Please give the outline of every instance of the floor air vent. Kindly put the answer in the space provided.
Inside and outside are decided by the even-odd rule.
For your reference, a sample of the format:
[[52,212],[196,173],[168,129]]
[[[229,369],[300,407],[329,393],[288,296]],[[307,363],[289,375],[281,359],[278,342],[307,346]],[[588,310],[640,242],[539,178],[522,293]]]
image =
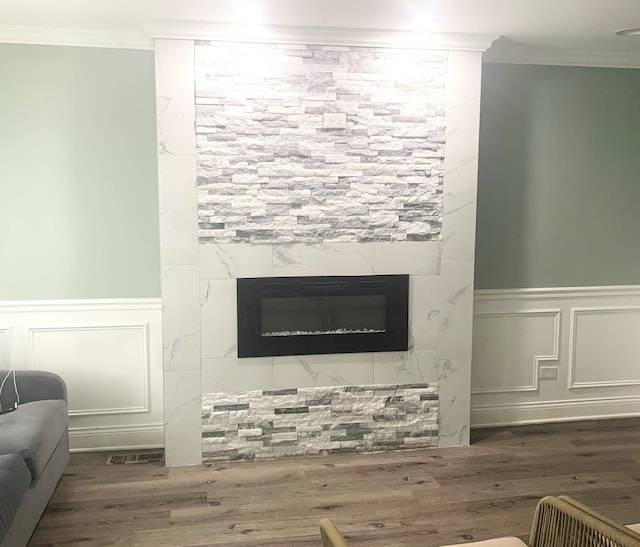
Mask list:
[[158,462],[164,460],[164,451],[153,451],[151,452],[134,452],[123,454],[109,454],[106,461],[106,465],[124,464],[147,463]]

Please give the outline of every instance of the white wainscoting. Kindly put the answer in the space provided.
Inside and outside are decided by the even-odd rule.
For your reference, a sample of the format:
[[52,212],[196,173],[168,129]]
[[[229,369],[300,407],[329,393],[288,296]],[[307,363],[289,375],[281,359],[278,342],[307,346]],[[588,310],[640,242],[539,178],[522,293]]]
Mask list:
[[471,427],[484,427],[554,421],[563,421],[640,415],[640,286],[495,290],[475,291],[472,367]]
[[26,301],[0,302],[0,368],[47,370],[60,375],[67,383],[70,421],[70,443],[73,451],[161,447],[163,443],[161,302],[159,298],[145,299]]

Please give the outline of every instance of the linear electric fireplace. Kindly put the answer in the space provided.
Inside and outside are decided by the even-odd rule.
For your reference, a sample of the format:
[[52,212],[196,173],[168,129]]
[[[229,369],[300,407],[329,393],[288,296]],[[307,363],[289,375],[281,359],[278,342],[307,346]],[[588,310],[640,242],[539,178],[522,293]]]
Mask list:
[[408,275],[375,275],[369,276],[276,277],[266,278],[237,278],[238,330],[238,357],[249,357],[362,352],[403,351],[408,349]]

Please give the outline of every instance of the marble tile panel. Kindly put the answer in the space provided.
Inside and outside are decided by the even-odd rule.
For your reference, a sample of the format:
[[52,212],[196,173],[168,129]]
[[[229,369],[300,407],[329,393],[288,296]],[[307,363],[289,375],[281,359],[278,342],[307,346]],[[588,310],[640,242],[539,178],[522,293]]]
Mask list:
[[374,354],[374,384],[380,384],[429,383],[438,381],[438,352],[434,350],[411,350],[407,352],[383,352]]
[[368,385],[373,383],[373,353],[355,353],[353,354],[310,355],[274,357],[274,385],[276,389],[311,387],[321,386]]
[[418,350],[425,350],[438,349],[439,345],[440,325],[440,286],[441,280],[439,276],[411,276],[409,291],[409,347]]
[[442,261],[440,322],[441,328],[440,333],[439,354],[441,359],[471,359],[472,324],[473,318],[473,287],[474,265],[472,261]]
[[187,372],[169,372],[164,374],[165,448],[165,462],[168,467],[201,464],[202,460],[201,431],[201,401],[202,393],[200,371],[189,371]]
[[196,265],[199,261],[198,230],[196,178],[196,160],[195,155],[187,156],[180,156],[158,155],[160,247],[162,265]]
[[480,103],[482,62],[482,52],[450,51],[448,57],[448,73],[447,77],[445,157],[478,157]]
[[231,279],[249,277],[269,277],[273,275],[273,246],[269,244],[258,245],[248,244],[230,244],[200,244],[200,275],[202,279]]
[[261,358],[247,358],[239,359],[235,357],[202,359],[202,385],[203,393],[232,392],[241,392],[257,390],[268,390],[274,388],[273,373],[273,358],[269,357]]
[[194,41],[188,40],[156,39],[154,43],[154,51],[156,59],[156,90],[184,102],[189,101],[194,103],[194,93],[188,89],[193,89],[194,75]]
[[162,266],[161,283],[163,318],[162,322],[163,338],[163,356],[164,370],[173,372],[180,371],[194,371],[200,369],[200,304],[198,270],[198,266]]
[[471,364],[471,359],[439,360],[439,386],[440,408],[439,447],[464,446],[469,445],[470,420]]
[[222,280],[201,280],[200,285],[202,357],[207,358],[236,357],[237,353],[237,314],[236,283],[235,279],[226,279]]
[[155,54],[156,89],[156,101],[158,136],[158,154],[193,155],[196,151],[194,85],[194,42],[187,40],[156,40],[154,48]]
[[318,244],[307,244],[273,245],[273,276],[333,275],[370,275],[374,273],[374,243],[320,243]]
[[442,260],[474,260],[475,254],[475,235],[476,219],[478,158],[445,158],[444,207],[444,217],[442,233]]
[[400,274],[423,275],[435,275],[439,274],[440,246],[440,241],[408,242],[375,242],[375,251],[374,268],[376,274]]

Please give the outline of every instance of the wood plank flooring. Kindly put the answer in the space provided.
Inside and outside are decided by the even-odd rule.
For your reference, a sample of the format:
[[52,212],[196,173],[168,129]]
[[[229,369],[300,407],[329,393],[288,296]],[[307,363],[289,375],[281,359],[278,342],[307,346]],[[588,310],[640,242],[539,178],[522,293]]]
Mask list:
[[512,535],[527,538],[536,501],[546,494],[568,494],[623,523],[640,522],[640,418],[474,430],[471,448],[412,450],[373,454],[294,458],[273,461],[235,462],[167,469],[160,464],[104,465],[106,454],[75,454],[30,543],[30,547],[79,545],[155,547],[220,546],[321,546],[318,524],[322,517],[331,517],[353,546],[426,547]]

